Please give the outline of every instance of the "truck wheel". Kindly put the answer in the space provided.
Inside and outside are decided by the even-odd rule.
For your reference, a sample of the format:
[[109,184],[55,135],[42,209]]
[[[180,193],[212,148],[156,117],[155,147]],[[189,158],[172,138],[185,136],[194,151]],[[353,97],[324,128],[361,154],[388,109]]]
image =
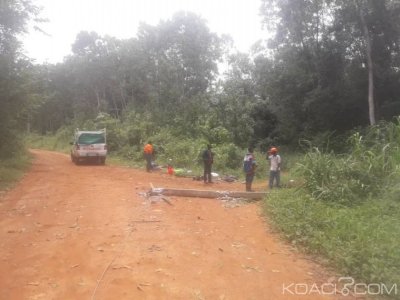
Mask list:
[[100,159],[100,163],[101,165],[105,165],[105,162],[106,158],[104,157]]

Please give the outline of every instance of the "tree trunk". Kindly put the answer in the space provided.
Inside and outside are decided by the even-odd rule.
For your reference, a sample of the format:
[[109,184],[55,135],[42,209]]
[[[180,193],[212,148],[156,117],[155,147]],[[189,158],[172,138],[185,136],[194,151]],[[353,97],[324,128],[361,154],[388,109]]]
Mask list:
[[94,90],[97,102],[97,113],[101,112],[100,111],[100,97],[96,86],[94,89]]
[[27,129],[27,134],[30,134],[31,132],[31,118],[30,113],[28,113],[27,120],[27,124],[26,131]]
[[374,92],[374,75],[373,68],[372,51],[371,40],[365,18],[363,10],[358,1],[357,0],[356,4],[358,8],[360,16],[362,28],[363,30],[366,47],[367,66],[368,70],[368,97],[369,113],[369,117],[370,125],[375,125],[376,123],[375,109]]

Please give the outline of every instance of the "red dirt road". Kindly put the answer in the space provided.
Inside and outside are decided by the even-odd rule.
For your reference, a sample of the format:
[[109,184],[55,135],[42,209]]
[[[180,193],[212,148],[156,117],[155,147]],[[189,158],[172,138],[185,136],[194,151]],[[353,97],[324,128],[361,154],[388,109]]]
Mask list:
[[244,185],[237,183],[220,183],[204,186],[202,182],[155,173],[149,174],[143,171],[113,166],[73,165],[67,155],[48,151],[34,150],[35,160],[30,171],[16,187],[0,199],[0,299],[222,299],[331,299],[315,294],[301,297],[287,292],[283,293],[283,284],[300,283],[314,284],[326,282],[317,266],[291,250],[273,234],[260,216],[261,210],[258,204],[250,204],[227,209],[220,200],[170,197],[172,206],[159,199],[146,199],[138,193],[149,191],[150,183],[157,187],[174,187],[225,190],[244,190]]

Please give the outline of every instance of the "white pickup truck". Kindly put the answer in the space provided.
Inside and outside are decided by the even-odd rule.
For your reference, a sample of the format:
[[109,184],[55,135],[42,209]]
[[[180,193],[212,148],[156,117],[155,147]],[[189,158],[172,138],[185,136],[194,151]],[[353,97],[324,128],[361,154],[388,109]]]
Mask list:
[[81,131],[78,129],[76,129],[73,142],[71,142],[72,147],[71,152],[71,159],[76,165],[83,161],[92,161],[96,162],[100,164],[105,164],[107,153],[106,133],[106,129],[95,131]]

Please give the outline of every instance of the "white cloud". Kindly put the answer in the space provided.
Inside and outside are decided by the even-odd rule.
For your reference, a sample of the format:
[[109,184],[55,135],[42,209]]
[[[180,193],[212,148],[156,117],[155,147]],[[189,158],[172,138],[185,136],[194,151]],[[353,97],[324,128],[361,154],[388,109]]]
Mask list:
[[31,32],[23,40],[27,55],[41,62],[47,61],[52,63],[61,61],[64,56],[70,53],[71,45],[74,41],[77,33],[82,30],[95,31],[102,35],[106,34],[120,38],[127,38],[134,37],[140,22],[156,25],[162,19],[168,19],[176,12],[182,10],[195,12],[207,20],[210,30],[219,34],[228,34],[232,36],[238,49],[242,51],[248,51],[251,45],[258,40],[267,36],[261,29],[261,20],[259,13],[260,0],[171,0],[74,0],[35,0],[38,5],[43,6],[42,17],[48,18],[49,22],[41,26],[50,36],[37,32]]

